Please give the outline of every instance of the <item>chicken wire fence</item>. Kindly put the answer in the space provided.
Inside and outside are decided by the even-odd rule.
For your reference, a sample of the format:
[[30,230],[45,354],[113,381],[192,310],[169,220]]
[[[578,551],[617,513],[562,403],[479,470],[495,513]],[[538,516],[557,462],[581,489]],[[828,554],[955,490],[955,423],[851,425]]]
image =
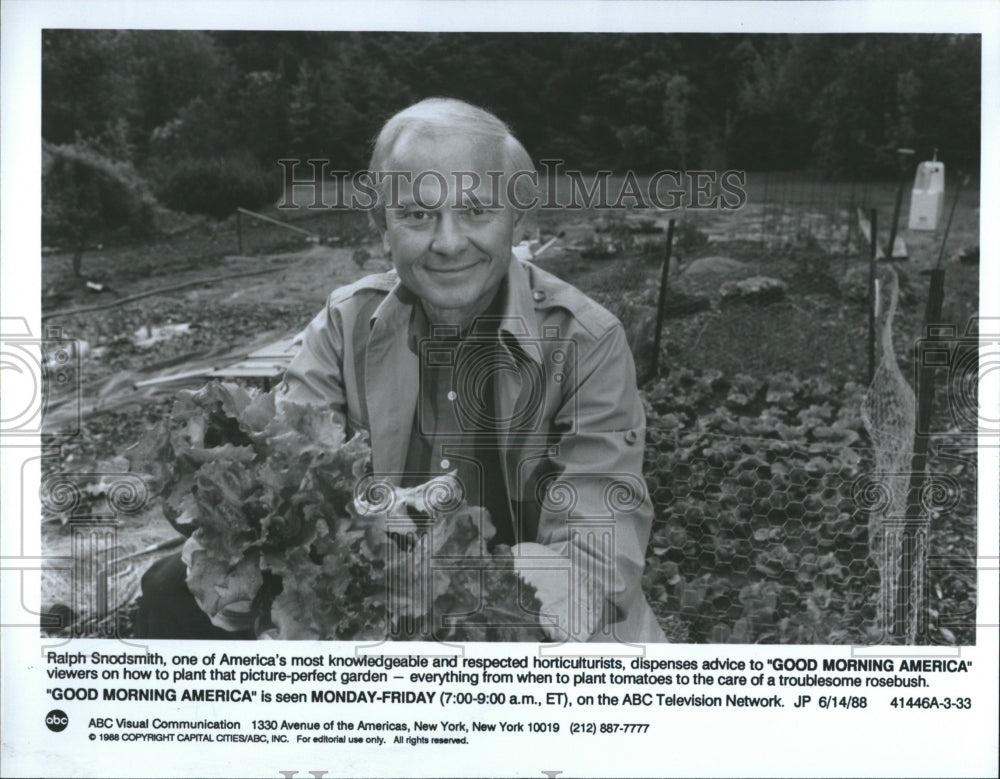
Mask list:
[[[552,261],[553,270],[601,302],[624,322],[647,402],[648,440],[645,473],[655,510],[644,584],[658,617],[672,640],[747,643],[954,643],[955,631],[972,641],[975,585],[968,558],[948,557],[950,527],[975,524],[975,459],[967,452],[957,459],[941,454],[927,470],[914,461],[916,400],[894,353],[892,323],[902,286],[915,303],[903,269],[881,262],[872,278],[870,208],[882,208],[881,250],[889,233],[897,182],[827,181],[817,176],[766,173],[748,176],[748,201],[739,211],[676,214],[670,248],[664,230],[668,219],[639,212],[597,217],[593,237],[574,246],[580,257]],[[911,314],[897,336],[909,337]],[[907,377],[912,355],[902,354]],[[658,315],[664,323],[656,349]]]
[[[821,644],[950,643],[947,638],[961,622],[962,607],[956,606],[946,620],[927,606],[930,590],[943,588],[955,573],[972,574],[968,562],[949,558],[931,536],[960,503],[974,500],[968,486],[946,472],[933,473],[920,492],[920,517],[914,520],[889,511],[894,498],[891,475],[877,473],[874,451],[843,446],[722,435],[687,438],[670,429],[654,428],[648,430],[647,477],[655,512],[643,586],[661,622],[676,641],[705,642]],[[972,592],[966,592],[966,619],[973,615]]]
[[[565,236],[555,251],[536,260],[610,309],[625,325],[641,378],[649,378],[677,364],[703,363],[724,371],[801,369],[867,381],[866,310],[870,300],[869,279],[870,231],[866,216],[873,205],[883,207],[883,239],[886,235],[896,184],[861,180],[829,181],[819,174],[762,172],[747,174],[746,201],[740,208],[665,212],[638,209],[573,216],[562,214],[548,228]],[[671,218],[676,222],[671,247],[667,247],[666,231]],[[658,353],[655,347],[658,317],[664,322]]]
[[[645,471],[656,512],[644,583],[661,621],[677,640],[748,643],[953,643],[974,642],[975,565],[971,558],[952,555],[955,535],[975,533],[976,486],[974,397],[961,397],[975,374],[974,345],[931,340],[924,345],[940,367],[945,351],[952,350],[938,414],[950,427],[926,459],[931,406],[919,424],[916,395],[897,365],[892,328],[899,298],[896,270],[887,265],[877,321],[878,363],[871,384],[835,383],[816,376],[804,379],[790,372],[726,375],[720,371],[683,369],[646,386],[648,427]],[[921,382],[942,383],[922,360]]]
[[[955,626],[975,596],[966,561],[949,559],[931,531],[961,505],[965,516],[974,515],[974,463],[967,458],[940,464],[914,495],[909,492],[913,408],[890,391],[902,387],[883,306],[879,344],[880,370],[892,379],[867,400],[871,234],[864,217],[874,205],[881,207],[883,244],[897,183],[864,180],[830,181],[817,174],[764,172],[747,174],[747,201],[739,210],[666,214],[644,211],[560,214],[542,226],[540,241],[559,235],[554,248],[534,260],[596,299],[623,321],[650,407],[645,477],[656,509],[643,584],[670,639],[686,641],[812,643],[948,643],[948,620],[928,607],[930,592],[946,588]],[[364,226],[351,216],[313,214],[295,219],[331,239],[348,225],[359,235]],[[678,389],[696,396],[700,385],[704,397],[688,406],[675,403]],[[665,232],[671,215],[676,223],[669,251]],[[654,347],[659,316],[663,316],[659,350]]]
[[[966,450],[941,451],[918,495],[905,494],[907,453],[901,440],[892,443],[897,463],[890,464],[862,418],[868,297],[868,243],[856,215],[890,194],[893,186],[851,182],[836,184],[769,173],[756,181],[757,193],[740,212],[678,215],[666,278],[665,314],[660,354],[652,351],[666,252],[665,218],[633,213],[587,218],[591,235],[567,236],[537,262],[592,296],[618,316],[625,325],[647,401],[648,427],[645,476],[655,511],[643,586],[670,640],[698,642],[855,643],[946,643],[960,627],[964,642],[974,642],[975,572],[969,560],[952,555],[937,533],[945,521],[975,522],[975,457]],[[321,242],[352,246],[367,232],[366,215],[338,212],[295,215],[293,223],[323,237]],[[242,223],[245,252],[272,251],[303,239],[262,223]],[[748,301],[722,294],[725,285],[762,276],[782,283]],[[135,580],[98,595],[102,603],[134,598]],[[363,244],[355,254],[359,269],[370,256]]]

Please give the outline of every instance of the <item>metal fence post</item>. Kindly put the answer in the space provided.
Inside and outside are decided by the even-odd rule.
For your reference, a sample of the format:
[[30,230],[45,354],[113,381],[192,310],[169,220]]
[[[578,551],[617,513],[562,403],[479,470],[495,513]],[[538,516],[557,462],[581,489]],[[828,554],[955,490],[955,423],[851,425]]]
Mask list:
[[[930,436],[929,431],[934,403],[936,368],[922,363],[918,352],[915,356],[917,368],[917,385],[916,432],[914,438],[907,506],[906,522],[902,530],[904,549],[907,553],[902,557],[898,582],[898,593],[895,601],[897,610],[893,624],[892,635],[913,640],[917,622],[921,616],[923,584],[917,577],[924,575],[926,555],[926,521],[921,516]],[[940,323],[943,305],[945,269],[936,268],[931,270],[929,291],[924,320],[924,333],[930,339],[940,338],[942,328]]]
[[908,169],[907,160],[915,154],[913,149],[896,149],[899,156],[900,172],[900,177],[898,182],[892,220],[890,227],[889,240],[888,247],[886,251],[886,258],[891,261],[894,255],[894,245],[898,227],[898,222]]
[[671,218],[668,223],[664,261],[662,266],[657,306],[656,328],[654,333],[653,352],[651,357],[650,376],[654,377],[659,375],[661,337],[665,313],[668,278],[675,224],[675,220]]

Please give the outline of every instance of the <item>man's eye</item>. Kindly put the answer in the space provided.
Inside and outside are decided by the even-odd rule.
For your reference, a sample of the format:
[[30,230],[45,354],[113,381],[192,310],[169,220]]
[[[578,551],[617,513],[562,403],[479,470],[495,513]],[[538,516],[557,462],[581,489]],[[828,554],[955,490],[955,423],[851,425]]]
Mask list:
[[417,222],[427,221],[431,216],[430,212],[421,210],[410,210],[404,212],[402,216],[403,219],[408,221]]

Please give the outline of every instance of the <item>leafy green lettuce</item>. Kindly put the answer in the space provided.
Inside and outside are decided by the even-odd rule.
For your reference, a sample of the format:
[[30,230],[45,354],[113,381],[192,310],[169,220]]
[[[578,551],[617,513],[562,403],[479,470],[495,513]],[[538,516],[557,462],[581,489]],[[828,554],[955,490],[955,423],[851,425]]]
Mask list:
[[495,531],[485,510],[465,504],[451,475],[406,490],[373,479],[369,444],[361,434],[347,441],[329,409],[277,401],[273,393],[256,393],[233,384],[214,382],[195,392],[182,392],[161,428],[145,441],[133,463],[148,472],[168,520],[190,539],[185,547],[189,590],[216,625],[231,630],[254,627],[260,636],[293,639],[379,640],[384,638],[453,640],[539,640],[538,603],[533,590],[515,575],[509,550],[492,556],[485,547]]

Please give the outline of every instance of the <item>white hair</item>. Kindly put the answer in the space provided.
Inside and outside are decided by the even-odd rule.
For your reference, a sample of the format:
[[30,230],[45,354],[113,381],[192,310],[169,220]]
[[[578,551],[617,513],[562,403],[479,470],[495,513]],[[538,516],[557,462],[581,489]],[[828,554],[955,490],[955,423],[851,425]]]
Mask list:
[[[537,171],[523,145],[513,136],[508,125],[488,111],[457,99],[436,97],[423,100],[395,114],[384,124],[375,141],[369,167],[370,173],[374,176],[386,172],[385,167],[401,137],[409,131],[437,135],[455,134],[489,140],[502,147],[508,175],[525,171],[531,175],[517,175],[514,194],[518,203],[532,203],[536,200],[534,182],[537,178]],[[384,228],[385,220],[383,187],[376,187],[378,199],[370,214],[378,227]]]

